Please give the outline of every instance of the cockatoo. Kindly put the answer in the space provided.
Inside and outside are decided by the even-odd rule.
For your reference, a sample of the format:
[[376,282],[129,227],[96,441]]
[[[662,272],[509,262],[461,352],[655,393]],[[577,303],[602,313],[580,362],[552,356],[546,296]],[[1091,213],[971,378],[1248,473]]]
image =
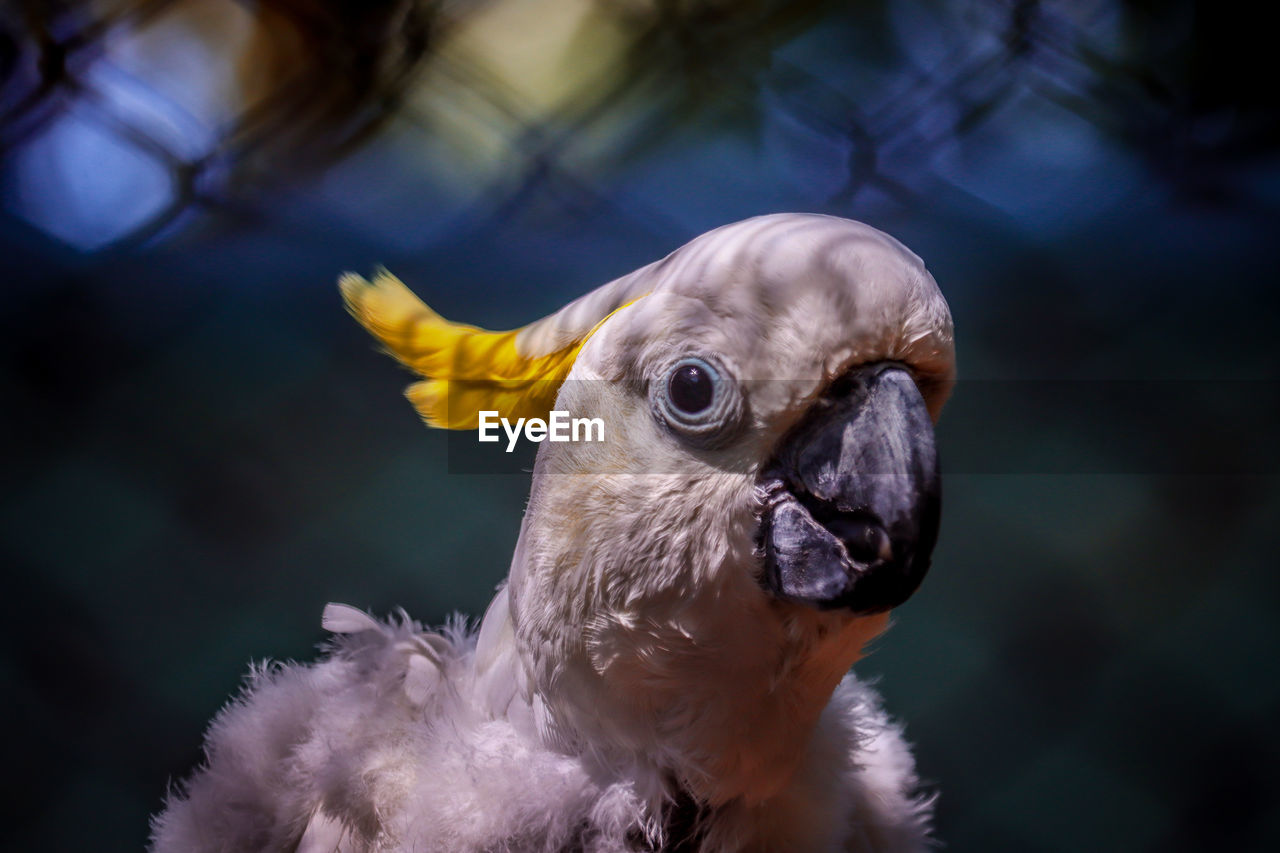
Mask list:
[[948,306],[921,260],[892,238],[864,224],[828,216],[792,214],[756,217],[721,228],[517,331],[496,333],[445,321],[385,270],[370,282],[348,273],[340,285],[350,312],[421,379],[406,392],[429,425],[471,430],[484,410],[515,418],[561,410],[602,419],[605,441],[542,442],[510,572],[474,633],[461,620],[430,633],[404,615],[383,623],[350,606],[329,605],[322,622],[335,636],[319,663],[261,667],[208,730],[205,762],[152,823],[155,851],[905,851],[929,845],[930,798],[921,794],[909,747],[872,690],[850,673],[851,665],[923,579],[936,538],[940,495],[933,425],[954,380],[953,332]]

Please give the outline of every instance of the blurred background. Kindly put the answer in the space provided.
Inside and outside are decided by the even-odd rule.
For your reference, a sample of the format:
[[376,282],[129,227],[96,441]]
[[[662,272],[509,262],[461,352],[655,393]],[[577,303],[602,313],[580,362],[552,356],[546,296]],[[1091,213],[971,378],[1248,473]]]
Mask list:
[[5,746],[3,847],[14,850],[138,850],[168,785],[196,765],[204,725],[238,686],[250,660],[312,658],[328,600],[439,622],[455,609],[478,616],[506,570],[528,487],[527,476],[450,474],[443,435],[424,430],[400,393],[409,380],[341,310],[337,273],[387,264],[446,316],[497,329],[521,325],[719,225],[754,214],[801,209],[860,218],[899,237],[927,260],[955,312],[961,382],[938,430],[946,473],[943,529],[931,576],[858,671],[878,677],[891,710],[907,722],[923,776],[939,791],[937,833],[951,851],[1280,850],[1277,540],[1277,286],[1280,141],[1271,30],[1232,4],[1141,0],[742,0],[257,0],[6,0],[0,8],[0,439],[6,448],[0,508]]

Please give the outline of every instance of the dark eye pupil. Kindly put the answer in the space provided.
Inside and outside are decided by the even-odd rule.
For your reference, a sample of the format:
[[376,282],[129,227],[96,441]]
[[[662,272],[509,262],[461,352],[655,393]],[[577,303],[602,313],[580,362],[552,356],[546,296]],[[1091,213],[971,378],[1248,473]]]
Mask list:
[[714,395],[714,391],[712,379],[707,370],[697,365],[683,365],[674,372],[669,381],[669,399],[677,408],[687,413],[701,412],[710,406]]

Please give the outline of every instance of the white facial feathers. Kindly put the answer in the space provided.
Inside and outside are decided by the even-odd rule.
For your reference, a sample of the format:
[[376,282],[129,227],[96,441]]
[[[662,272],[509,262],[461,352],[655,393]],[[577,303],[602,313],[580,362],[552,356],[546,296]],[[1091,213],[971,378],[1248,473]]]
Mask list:
[[902,361],[933,386],[931,408],[938,408],[955,375],[951,317],[945,301],[920,259],[891,237],[864,224],[825,215],[780,214],[754,218],[710,231],[658,262],[624,278],[631,292],[649,294],[608,318],[579,353],[574,373],[613,380],[641,378],[646,356],[665,349],[718,350],[735,363],[741,380],[818,381],[853,365],[876,360]]

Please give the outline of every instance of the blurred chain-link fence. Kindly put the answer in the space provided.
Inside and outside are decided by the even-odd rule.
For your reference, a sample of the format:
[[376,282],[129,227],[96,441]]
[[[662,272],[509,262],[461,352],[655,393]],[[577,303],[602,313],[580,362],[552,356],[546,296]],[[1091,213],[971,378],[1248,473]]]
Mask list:
[[[0,560],[6,569],[4,678],[17,741],[4,785],[19,818],[0,828],[12,849],[137,849],[166,783],[197,761],[199,732],[252,658],[310,656],[323,603],[334,599],[438,622],[454,608],[478,615],[508,562],[528,484],[524,477],[449,476],[442,435],[424,432],[399,395],[404,376],[376,357],[342,311],[332,283],[338,272],[385,263],[449,316],[498,328],[517,326],[719,224],[761,212],[804,209],[862,218],[901,237],[928,260],[956,313],[962,383],[939,428],[948,493],[935,570],[866,664],[915,742],[924,775],[939,786],[939,834],[955,851],[1272,849],[1280,831],[1274,726],[1280,691],[1269,660],[1280,646],[1277,578],[1274,309],[1280,132],[1267,28],[1236,7],[1195,2],[976,0],[516,0],[360,3],[355,0],[9,0],[0,5],[0,248],[6,291],[0,310],[0,442],[10,449],[0,504]],[[982,445],[978,454],[952,453],[957,428]]]
[[[665,2],[661,0],[557,0],[358,3],[321,0],[167,0],[66,3],[26,1],[8,4],[0,21],[0,151],[6,209],[83,250],[142,242],[203,218],[235,215],[247,198],[305,165],[343,156],[380,131],[395,138],[405,166],[431,177],[434,205],[483,211],[546,193],[563,201],[611,192],[637,162],[656,157],[682,133],[724,130],[726,145],[751,145],[783,173],[766,177],[801,189],[813,207],[851,213],[951,192],[971,195],[1036,227],[1094,215],[1134,189],[1125,158],[1136,158],[1179,191],[1221,190],[1220,171],[1274,143],[1278,128],[1264,81],[1234,75],[1231,57],[1259,40],[1246,26],[1222,32],[1221,17],[1194,3],[1001,0],[958,2]],[[633,193],[626,199],[636,216],[663,217],[663,199]],[[729,184],[728,176],[701,176],[698,181]],[[1084,177],[1090,192],[1069,185]]]

